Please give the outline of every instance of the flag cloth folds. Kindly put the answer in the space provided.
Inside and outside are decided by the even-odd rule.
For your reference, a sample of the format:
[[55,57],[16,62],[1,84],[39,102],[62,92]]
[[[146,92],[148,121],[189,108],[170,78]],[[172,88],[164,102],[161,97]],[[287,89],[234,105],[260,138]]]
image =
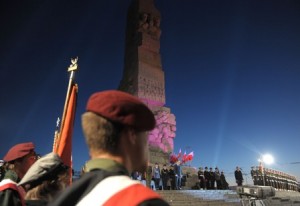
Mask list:
[[182,163],[186,163],[187,159],[186,160],[187,155],[186,157],[186,151],[185,151],[182,157]]
[[192,152],[191,152],[186,156],[186,160],[189,161],[193,160],[194,154],[193,150]]
[[78,88],[77,84],[73,84],[71,88],[71,92],[65,109],[65,115],[62,120],[60,132],[59,132],[57,140],[54,145],[53,152],[57,153],[61,158],[64,164],[70,167],[70,174],[72,174],[72,138],[74,122],[75,118],[75,114],[77,102],[77,98]]
[[177,155],[173,153],[170,157],[170,163],[173,164],[177,162],[178,160]]

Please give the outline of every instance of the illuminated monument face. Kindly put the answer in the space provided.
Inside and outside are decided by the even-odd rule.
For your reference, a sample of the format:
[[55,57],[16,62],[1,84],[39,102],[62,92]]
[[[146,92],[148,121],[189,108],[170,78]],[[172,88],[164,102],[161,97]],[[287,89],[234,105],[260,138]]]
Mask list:
[[157,149],[165,153],[169,153],[173,151],[174,147],[174,140],[176,128],[176,123],[174,114],[171,113],[170,108],[164,107],[165,103],[165,86],[164,73],[161,62],[161,57],[159,52],[160,48],[160,37],[161,33],[160,26],[160,12],[156,9],[152,0],[133,0],[129,8],[127,19],[125,54],[123,77],[119,87],[120,90],[128,92],[141,99],[144,103],[148,105],[155,115],[157,123],[156,127],[149,135],[149,145],[150,149]]

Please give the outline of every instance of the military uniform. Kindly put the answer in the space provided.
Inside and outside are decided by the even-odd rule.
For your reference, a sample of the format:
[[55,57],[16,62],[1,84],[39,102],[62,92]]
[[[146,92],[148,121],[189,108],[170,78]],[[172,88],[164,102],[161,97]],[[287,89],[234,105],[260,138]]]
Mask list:
[[16,173],[17,172],[15,172],[12,170],[7,170],[5,173],[3,180],[4,179],[9,179],[13,181],[14,182],[18,183],[20,180],[20,179]]
[[254,185],[258,185],[258,174],[257,170],[253,167],[251,167],[251,175],[253,182]]
[[206,189],[210,189],[210,187],[209,182],[210,184],[209,179],[209,172],[207,167],[205,167],[204,175],[206,183]]
[[25,206],[25,203],[24,198],[25,192],[21,186],[18,187],[16,183],[13,181],[9,179],[5,179],[0,182],[0,205],[3,206]]
[[199,168],[198,174],[199,184],[199,189],[205,189],[205,181],[204,172],[202,168]]
[[152,205],[158,205],[167,206],[168,204],[156,193],[143,185],[138,181],[131,180],[128,172],[124,166],[112,160],[106,159],[93,159],[86,163],[86,173],[69,188],[65,191],[53,202],[49,205],[55,206],[76,205],[80,206],[83,205],[87,205],[91,206],[96,205],[116,206],[121,205],[137,205],[141,206]]
[[[123,205],[129,206],[156,205],[169,205],[156,193],[149,188],[145,186],[139,181],[132,180],[129,176],[129,171],[137,171],[146,169],[148,159],[147,132],[155,129],[156,121],[153,112],[141,101],[137,98],[125,92],[114,90],[98,92],[91,95],[86,106],[86,111],[82,116],[82,122],[83,132],[90,152],[91,160],[86,163],[86,173],[70,187],[59,196],[51,205],[59,205],[63,206],[68,205],[87,205],[91,206],[96,205],[114,206]],[[106,142],[100,145],[95,145],[91,142],[97,141],[97,140]],[[108,159],[100,158],[104,156]]]
[[228,189],[229,188],[229,184],[227,182],[223,171],[222,170],[220,177],[221,181],[222,189]]
[[[5,173],[3,180],[0,183],[0,205],[3,206],[25,206],[24,195],[25,197],[25,191],[22,187],[17,185],[17,184],[20,180],[20,178],[17,173],[13,170],[7,170]],[[31,142],[26,142],[28,143],[24,143],[18,144],[16,145],[11,148],[10,149],[4,157],[3,160],[7,162],[12,164],[17,160],[22,158],[34,151],[35,145]]]
[[209,188],[207,189],[214,189],[215,187],[215,175],[213,171],[212,172],[212,168],[210,168],[209,174],[208,178],[209,176],[208,182],[209,180]]
[[238,186],[242,186],[243,178],[243,176],[241,170],[239,170],[238,166],[237,169],[236,168],[234,175],[235,173],[235,178]]
[[216,183],[217,190],[218,189],[222,189],[221,180],[220,175],[221,175],[218,169],[219,168],[215,168],[214,176]]

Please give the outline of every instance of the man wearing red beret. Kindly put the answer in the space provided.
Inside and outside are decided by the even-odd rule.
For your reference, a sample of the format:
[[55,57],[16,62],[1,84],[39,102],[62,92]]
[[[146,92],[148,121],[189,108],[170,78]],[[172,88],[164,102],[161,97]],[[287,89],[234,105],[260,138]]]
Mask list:
[[85,168],[85,174],[52,203],[51,205],[87,205],[91,206],[96,205],[116,206],[121,205],[131,206],[142,205],[159,205],[163,206],[168,205],[158,194],[143,185],[138,181],[132,180],[129,176],[133,171],[144,172],[146,171],[148,159],[148,139],[147,132],[152,130],[156,124],[154,116],[151,110],[137,98],[127,93],[114,90],[94,93],[89,99],[87,103],[86,111],[82,116],[82,126],[85,139],[89,149],[91,160],[86,163]]
[[24,143],[18,144],[12,147],[3,158],[5,162],[7,170],[5,172],[4,179],[0,183],[0,206],[19,205],[24,205],[23,198],[25,193],[22,187],[18,187],[17,184],[23,177],[27,171],[36,160],[37,158],[36,154],[34,151],[35,145],[31,142]]

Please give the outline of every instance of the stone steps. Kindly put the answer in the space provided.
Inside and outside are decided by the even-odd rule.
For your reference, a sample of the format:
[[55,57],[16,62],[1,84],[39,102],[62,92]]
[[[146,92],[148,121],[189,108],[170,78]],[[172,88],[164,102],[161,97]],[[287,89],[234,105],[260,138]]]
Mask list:
[[241,205],[240,200],[238,196],[235,191],[227,190],[166,190],[162,191],[155,191],[157,192],[172,206],[230,206]]
[[[245,199],[241,200],[239,196],[236,191],[232,190],[159,190],[155,192],[160,194],[171,206],[235,206],[242,205],[242,200],[245,206],[250,205],[249,200]],[[300,192],[282,191],[276,191],[275,196],[273,197],[268,197],[267,199],[259,200],[255,200],[256,205],[273,206],[300,206]]]
[[233,203],[218,201],[204,201],[196,200],[194,201],[182,201],[170,202],[168,203],[172,206],[239,206],[242,204],[240,203]]

